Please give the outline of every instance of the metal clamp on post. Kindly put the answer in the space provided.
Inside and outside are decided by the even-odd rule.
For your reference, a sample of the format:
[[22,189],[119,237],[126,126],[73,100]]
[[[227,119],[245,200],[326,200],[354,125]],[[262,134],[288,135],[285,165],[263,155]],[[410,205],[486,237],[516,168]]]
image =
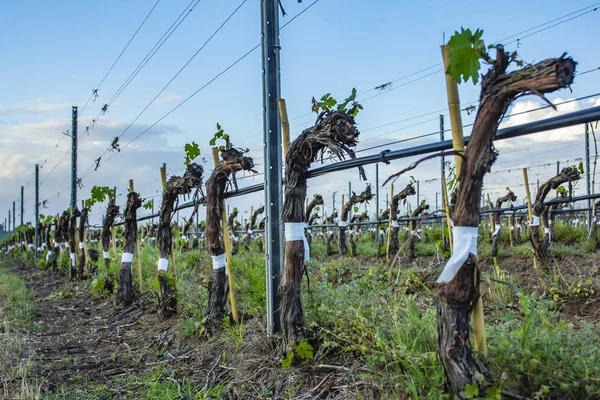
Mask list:
[[386,159],[386,154],[392,151],[388,149],[389,150],[385,150],[381,152],[380,151],[379,157],[379,161],[381,162],[389,165],[390,163],[390,161]]

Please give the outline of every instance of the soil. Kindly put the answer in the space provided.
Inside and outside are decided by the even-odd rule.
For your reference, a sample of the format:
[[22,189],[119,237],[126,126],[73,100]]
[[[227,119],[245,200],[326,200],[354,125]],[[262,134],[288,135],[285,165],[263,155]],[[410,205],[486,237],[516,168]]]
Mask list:
[[[157,312],[157,301],[149,295],[136,297],[132,306],[118,308],[114,299],[93,299],[81,282],[69,282],[65,277],[24,265],[14,265],[12,271],[22,277],[31,291],[39,313],[32,323],[42,328],[35,332],[25,331],[19,333],[29,353],[20,355],[23,360],[32,359],[35,364],[29,378],[43,380],[42,394],[50,394],[63,390],[80,399],[74,389],[96,385],[102,393],[98,398],[135,399],[140,383],[125,383],[114,378],[140,377],[160,370],[163,379],[180,383],[184,380],[197,386],[198,390],[212,388],[226,381],[230,386],[220,397],[229,399],[288,398],[287,390],[293,388],[295,398],[311,398],[330,399],[355,398],[359,395],[363,398],[378,398],[378,389],[365,382],[355,380],[350,372],[356,360],[336,360],[345,366],[331,365],[331,358],[321,364],[290,369],[281,369],[280,338],[267,336],[264,321],[255,318],[244,322],[244,340],[237,345],[221,335],[208,339],[197,335],[192,340],[180,337],[181,320],[175,317],[163,321]],[[321,358],[316,352],[315,361]]]

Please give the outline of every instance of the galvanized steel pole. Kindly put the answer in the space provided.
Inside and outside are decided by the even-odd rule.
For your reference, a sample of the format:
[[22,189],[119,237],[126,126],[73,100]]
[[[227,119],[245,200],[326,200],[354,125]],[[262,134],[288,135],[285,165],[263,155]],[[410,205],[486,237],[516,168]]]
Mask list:
[[[74,211],[77,206],[77,141],[78,137],[77,126],[78,109],[77,106],[72,106],[72,121],[71,138],[72,138],[71,163],[71,219],[75,218],[74,215]],[[77,249],[75,252],[71,253],[71,256],[74,257],[71,262],[71,266],[69,269],[69,278],[71,278],[71,273],[73,266],[77,265]]]
[[35,200],[34,204],[35,226],[35,234],[34,249],[35,259],[37,263],[39,255],[39,246],[40,248],[39,237],[40,234],[39,229],[39,164],[35,164]]
[[[585,165],[586,171],[585,169],[586,179],[586,194],[589,195],[591,194],[591,179],[590,156],[590,142],[589,123],[585,123]],[[590,210],[587,213],[587,226],[589,232],[592,222],[592,215]],[[593,200],[588,200],[588,207],[591,211],[593,205]]]
[[[376,205],[375,218],[373,219],[378,220],[379,218],[379,206],[380,202],[379,193],[379,164],[376,164],[376,174],[375,178],[376,182]],[[379,240],[379,229],[375,229],[375,236],[376,240]]]
[[263,89],[264,157],[265,162],[264,171],[265,181],[264,185],[266,205],[266,255],[267,315],[268,332],[272,334],[280,331],[280,316],[278,292],[280,277],[284,262],[283,255],[283,227],[281,223],[283,194],[282,187],[282,141],[280,121],[278,110],[277,100],[280,96],[280,55],[278,7],[277,0],[261,0],[262,34]]

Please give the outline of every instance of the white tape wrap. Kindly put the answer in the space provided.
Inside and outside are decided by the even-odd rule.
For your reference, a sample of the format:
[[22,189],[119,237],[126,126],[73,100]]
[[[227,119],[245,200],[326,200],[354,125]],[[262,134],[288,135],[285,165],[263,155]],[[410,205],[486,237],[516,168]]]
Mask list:
[[248,235],[252,235],[253,233],[254,232],[250,229],[248,229],[247,233]]
[[530,226],[539,226],[540,224],[540,220],[539,216],[537,216],[533,215],[533,220],[530,224]]
[[[308,262],[310,259],[310,251],[307,239],[304,232],[305,226],[306,224],[303,222],[284,222],[285,235],[286,241],[298,241],[302,240],[304,244],[304,262]],[[341,220],[340,225],[341,225],[342,221]]]
[[385,235],[385,231],[382,229],[380,229],[379,232],[380,235]]
[[521,229],[522,225],[521,227],[521,224],[517,224],[516,227],[519,229]]
[[501,226],[500,224],[495,224],[495,228],[493,232],[493,236],[495,236],[499,233]]
[[510,230],[513,231],[515,230],[515,226],[513,225],[511,225]]
[[471,253],[476,256],[477,256],[478,227],[469,227],[455,226],[453,230],[453,248],[454,252],[446,264],[443,270],[437,280],[437,283],[448,283],[453,279]]
[[126,253],[126,252],[122,254],[121,261],[123,263],[131,263],[133,260],[133,253]]
[[347,221],[339,221],[338,226],[341,227],[347,227]]
[[216,256],[211,256],[213,264],[213,270],[218,270],[224,268],[227,275],[228,273],[228,268],[226,258],[226,253]]
[[31,244],[28,244],[28,248],[33,249],[34,245],[33,247],[33,244],[29,243]]
[[396,220],[392,220],[392,227],[394,228],[398,228],[399,226],[398,221]]
[[547,226],[544,230],[546,235],[547,233],[548,237],[548,239],[550,242],[552,238],[551,237],[551,233],[550,228],[547,228]]
[[46,257],[46,262],[48,262],[50,258],[53,254],[53,252],[52,251],[48,251]]
[[73,267],[75,267],[75,261],[76,253],[70,253],[71,265]]
[[159,258],[158,263],[158,270],[161,271],[168,271],[168,265],[169,263],[167,258]]
[[84,249],[84,243],[82,242],[79,243],[79,248],[82,249]]
[[103,253],[103,258],[105,259],[109,259],[110,257],[109,252],[105,251]]
[[40,248],[39,246],[37,249],[37,252],[41,252],[42,250],[41,246]]
[[47,244],[46,243],[42,243],[42,248],[46,248],[47,246]]
[[552,225],[552,221],[550,218],[548,221],[548,225]]

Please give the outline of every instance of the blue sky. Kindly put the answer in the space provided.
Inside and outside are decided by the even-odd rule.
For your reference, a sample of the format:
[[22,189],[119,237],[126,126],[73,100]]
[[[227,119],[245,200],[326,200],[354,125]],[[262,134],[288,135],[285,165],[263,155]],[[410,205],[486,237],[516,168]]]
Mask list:
[[[500,8],[493,2],[439,1],[406,2],[392,1],[321,0],[281,31],[282,55],[281,63],[282,95],[287,100],[293,138],[314,121],[314,115],[295,118],[310,112],[310,98],[330,91],[335,98],[344,98],[354,86],[365,100],[364,109],[357,119],[362,132],[359,149],[437,130],[439,125],[437,113],[379,128],[372,128],[439,110],[446,114],[445,80],[437,65],[441,63],[440,46],[445,31],[446,39],[459,27],[483,28],[486,43],[493,43],[595,3],[580,1],[505,1]],[[156,0],[86,2],[58,1],[4,2],[0,18],[0,135],[0,216],[18,197],[20,186],[32,182],[34,163],[43,164],[40,200],[49,199],[48,208],[41,213],[55,213],[68,207],[69,156],[48,176],[70,147],[67,138],[48,156],[70,125],[71,105],[83,106]],[[193,140],[201,145],[203,156],[210,158],[208,143],[219,121],[237,145],[250,147],[259,171],[262,167],[262,102],[260,49],[255,51],[98,170],[86,177],[79,197],[83,199],[93,185],[116,185],[124,192],[128,179],[134,179],[137,190],[147,197],[156,195],[160,185],[158,167],[165,161],[171,174],[183,171],[183,145]],[[202,44],[240,4],[241,0],[202,0],[81,142],[79,168],[83,174],[102,153],[113,137],[120,134]],[[259,0],[248,0],[187,67],[121,138],[125,144],[261,41]],[[501,193],[504,186],[511,186],[522,198],[521,176],[508,168],[571,160],[583,156],[583,126],[499,145],[501,156],[485,184],[493,196]],[[534,30],[511,38],[507,42],[533,34],[507,47],[516,49],[524,60],[533,62],[568,51],[579,63],[579,72],[600,67],[600,57],[589,44],[589,38],[599,37],[598,10],[538,33]],[[191,0],[161,0],[99,90],[100,97],[85,108],[79,121],[81,133]],[[346,190],[350,179],[356,192],[363,189],[354,170],[310,181],[309,195],[318,191],[327,198],[333,190]],[[421,181],[421,197],[433,203],[439,187],[438,172],[439,161],[426,162],[413,174]],[[564,100],[596,93],[599,74],[594,72],[577,77],[571,92],[563,91],[549,97]],[[313,2],[283,1],[288,15],[280,18],[281,26]],[[460,86],[462,104],[477,101],[479,88],[469,83]],[[261,205],[262,197],[258,194],[244,199],[231,199],[230,204],[246,212],[250,204]],[[507,123],[523,123],[557,114],[546,110],[510,119]],[[531,180],[548,179],[556,168],[533,167]],[[411,160],[402,160],[380,169],[382,178],[404,167]],[[595,99],[558,108],[562,113],[599,104]],[[391,91],[377,92],[374,87],[431,67],[423,72],[393,83]],[[540,103],[531,97],[514,108],[523,111]],[[32,218],[33,196],[26,203],[25,220]],[[94,209],[91,223],[99,223],[102,207]],[[392,147],[421,144],[438,138],[432,137]],[[242,186],[262,181],[258,177],[241,181]],[[368,179],[374,179],[374,167],[367,168]],[[463,122],[470,123],[473,117],[465,114]],[[26,198],[33,186],[26,187]]]

